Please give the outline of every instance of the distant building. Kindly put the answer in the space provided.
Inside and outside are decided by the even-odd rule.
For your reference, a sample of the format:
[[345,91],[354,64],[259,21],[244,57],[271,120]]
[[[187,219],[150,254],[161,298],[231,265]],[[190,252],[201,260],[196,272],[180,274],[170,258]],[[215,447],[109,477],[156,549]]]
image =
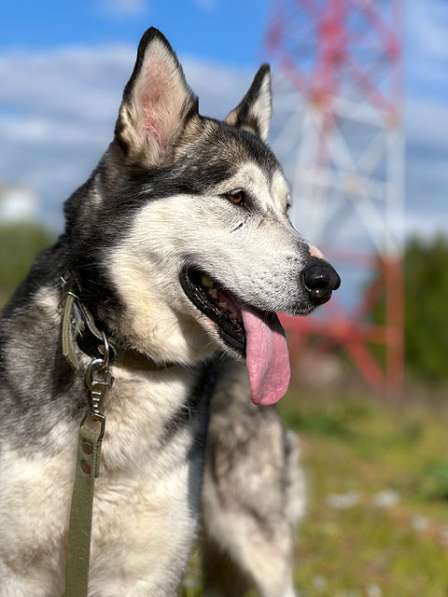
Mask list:
[[36,215],[37,198],[34,192],[29,188],[22,186],[9,186],[0,184],[0,223],[11,222],[25,220],[34,220]]

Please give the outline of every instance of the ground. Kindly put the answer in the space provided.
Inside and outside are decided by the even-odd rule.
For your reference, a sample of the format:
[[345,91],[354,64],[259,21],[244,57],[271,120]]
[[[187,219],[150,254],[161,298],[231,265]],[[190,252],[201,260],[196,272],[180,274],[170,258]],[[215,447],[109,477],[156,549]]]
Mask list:
[[[448,435],[447,430],[448,412],[442,401],[433,403],[430,391],[417,398],[397,399],[367,396],[360,392],[323,394],[302,389],[294,389],[283,402],[281,409],[288,426],[300,432],[309,487],[309,507],[307,516],[298,532],[295,579],[300,595],[310,597],[448,597]],[[184,595],[191,597],[200,596],[200,579],[193,564]]]

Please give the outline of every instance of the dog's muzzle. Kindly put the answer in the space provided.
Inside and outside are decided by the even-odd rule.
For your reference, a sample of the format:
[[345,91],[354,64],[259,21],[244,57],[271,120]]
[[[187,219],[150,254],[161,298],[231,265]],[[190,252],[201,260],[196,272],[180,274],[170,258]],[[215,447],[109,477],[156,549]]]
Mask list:
[[313,258],[312,263],[307,266],[302,273],[303,285],[309,296],[311,303],[315,306],[321,305],[329,300],[333,291],[339,289],[341,281],[339,276],[335,269],[330,264],[323,260],[318,258]]

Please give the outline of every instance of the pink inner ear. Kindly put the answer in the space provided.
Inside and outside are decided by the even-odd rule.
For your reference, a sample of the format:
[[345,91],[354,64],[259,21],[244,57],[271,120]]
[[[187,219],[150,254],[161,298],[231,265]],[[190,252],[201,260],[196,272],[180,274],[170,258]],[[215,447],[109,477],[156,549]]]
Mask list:
[[146,133],[150,135],[157,143],[160,147],[162,145],[160,125],[157,115],[157,102],[160,96],[156,98],[155,103],[152,96],[148,93],[147,93],[142,96],[141,100],[143,105],[144,119],[143,123],[143,127]]
[[172,62],[171,58],[155,52],[147,58],[147,63],[142,74],[139,84],[140,90],[137,91],[137,100],[141,106],[143,114],[141,125],[144,131],[158,146],[163,153],[169,145],[171,137],[175,134],[178,126],[181,112],[186,93],[180,73]]

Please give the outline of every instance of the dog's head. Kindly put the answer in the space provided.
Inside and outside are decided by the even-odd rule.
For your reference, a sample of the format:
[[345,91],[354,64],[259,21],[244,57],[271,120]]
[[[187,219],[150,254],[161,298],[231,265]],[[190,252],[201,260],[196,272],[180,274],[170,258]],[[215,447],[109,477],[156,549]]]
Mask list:
[[155,360],[193,363],[221,348],[239,358],[258,345],[258,350],[279,353],[276,312],[283,311],[298,315],[308,314],[315,306],[325,302],[339,285],[339,277],[333,268],[316,254],[292,226],[288,218],[290,197],[287,183],[277,160],[266,144],[271,116],[271,80],[269,67],[265,64],[259,69],[249,90],[238,106],[221,122],[199,114],[197,100],[187,84],[180,64],[166,39],[156,29],[149,29],[141,40],[134,70],[124,92],[115,131],[115,138],[86,187],[72,198],[67,209],[68,221],[76,231],[78,254],[90,255],[83,270],[92,278],[107,279],[119,300],[119,316],[109,317],[114,334]]

